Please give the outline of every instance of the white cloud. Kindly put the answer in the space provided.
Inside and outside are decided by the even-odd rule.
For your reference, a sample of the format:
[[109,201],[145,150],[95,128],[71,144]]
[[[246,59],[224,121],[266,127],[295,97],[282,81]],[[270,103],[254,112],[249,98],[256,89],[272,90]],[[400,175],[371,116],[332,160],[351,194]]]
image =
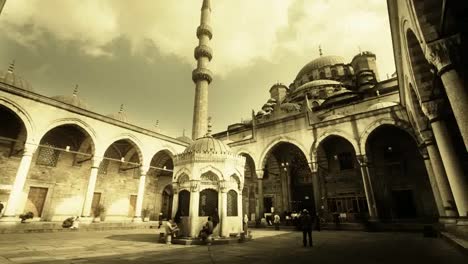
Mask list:
[[[374,51],[379,57],[382,70],[387,73],[394,67],[385,1],[375,0],[370,1],[326,0],[215,0],[213,4],[213,20],[214,36],[213,40],[214,58],[212,67],[215,73],[222,75],[259,59],[274,60],[275,54],[279,50],[303,54],[304,63],[318,55],[317,48],[320,43],[326,54],[337,54],[350,58],[358,51],[358,46]],[[38,44],[42,32],[48,32],[65,41],[80,41],[83,53],[93,56],[111,56],[104,46],[117,38],[124,36],[131,40],[133,52],[140,52],[146,47],[145,42],[150,38],[164,54],[174,54],[194,65],[193,50],[197,43],[195,31],[199,23],[201,0],[179,0],[175,1],[149,0],[131,1],[122,0],[16,0],[7,2],[0,23],[0,27],[5,28],[9,37],[26,46],[33,47]],[[29,24],[33,26],[33,35],[20,35],[11,25],[20,26]],[[299,17],[289,17],[290,8],[294,8]],[[287,38],[277,38],[280,31],[285,31]]]

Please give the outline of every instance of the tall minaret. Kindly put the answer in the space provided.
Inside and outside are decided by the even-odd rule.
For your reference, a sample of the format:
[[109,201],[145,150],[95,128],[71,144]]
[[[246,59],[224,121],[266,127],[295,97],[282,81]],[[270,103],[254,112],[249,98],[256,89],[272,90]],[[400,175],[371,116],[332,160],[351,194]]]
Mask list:
[[203,4],[201,10],[201,20],[200,25],[197,29],[197,36],[199,40],[199,44],[195,49],[194,56],[197,61],[197,68],[192,73],[192,79],[196,85],[195,89],[194,111],[192,133],[192,139],[195,140],[206,135],[208,126],[208,89],[213,77],[212,72],[208,69],[208,65],[212,58],[212,50],[209,45],[212,36],[211,19],[211,0],[203,0]]

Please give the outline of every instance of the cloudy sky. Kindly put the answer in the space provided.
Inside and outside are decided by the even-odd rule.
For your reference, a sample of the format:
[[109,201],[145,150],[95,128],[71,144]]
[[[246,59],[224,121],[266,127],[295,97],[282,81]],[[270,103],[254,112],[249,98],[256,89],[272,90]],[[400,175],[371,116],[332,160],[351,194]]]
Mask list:
[[[195,33],[200,17],[201,0],[138,0],[8,0],[0,17],[0,67],[6,70],[12,59],[16,60],[16,72],[31,82],[36,92],[49,96],[72,94],[75,84],[79,84],[79,96],[91,106],[92,110],[102,114],[108,114],[119,110],[120,104],[124,104],[130,122],[143,127],[151,128],[159,119],[160,129],[174,137],[181,135],[184,128],[190,136],[192,119],[194,88],[190,74],[195,65],[193,50],[198,42]],[[269,96],[268,89],[277,81],[290,84],[303,66],[318,56],[318,45],[322,46],[324,55],[341,55],[350,61],[360,49],[376,52],[381,79],[395,71],[386,1],[380,0],[214,0],[212,17],[214,33],[212,44],[214,55],[211,67],[215,75],[210,91],[209,111],[213,118],[214,131],[224,130],[228,125],[249,118],[252,109],[259,110]]]

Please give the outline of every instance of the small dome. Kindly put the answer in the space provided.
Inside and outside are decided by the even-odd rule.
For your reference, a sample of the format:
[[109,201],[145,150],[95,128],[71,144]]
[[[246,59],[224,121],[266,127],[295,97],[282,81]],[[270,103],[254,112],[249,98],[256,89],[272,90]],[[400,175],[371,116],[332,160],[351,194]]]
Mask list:
[[321,79],[319,80],[315,80],[302,85],[303,86],[298,87],[295,92],[297,92],[301,90],[307,89],[324,86],[331,86],[335,87],[344,85],[340,82],[332,80],[325,79]]
[[223,154],[232,153],[231,148],[221,141],[212,137],[212,136],[207,135],[192,142],[184,151],[184,153],[204,153],[219,154]]
[[181,136],[175,139],[177,139],[177,140],[190,144],[194,141],[192,139],[186,136]]
[[328,66],[331,66],[339,64],[347,64],[346,60],[343,57],[339,56],[322,56],[316,59],[315,59],[307,64],[301,69],[296,78],[296,80],[297,80],[301,79],[304,75],[308,74],[315,70]]
[[391,102],[386,101],[388,102],[379,102],[372,105],[367,109],[368,111],[384,108],[393,106],[398,105],[398,103],[389,101]]
[[59,96],[55,96],[51,98],[54,99],[58,101],[81,108],[87,110],[89,110],[89,105],[86,103],[80,98],[75,94],[68,96],[63,95]]
[[128,124],[128,119],[126,114],[124,112],[124,106],[123,103],[120,107],[120,108],[119,112],[115,113],[113,113],[106,116],[108,117],[117,120],[121,121],[122,122],[127,122]]
[[14,63],[12,63],[6,71],[0,71],[0,83],[2,83],[13,86],[17,88],[29,91],[33,91],[32,87],[29,82],[25,80],[21,77],[15,74],[14,71]]

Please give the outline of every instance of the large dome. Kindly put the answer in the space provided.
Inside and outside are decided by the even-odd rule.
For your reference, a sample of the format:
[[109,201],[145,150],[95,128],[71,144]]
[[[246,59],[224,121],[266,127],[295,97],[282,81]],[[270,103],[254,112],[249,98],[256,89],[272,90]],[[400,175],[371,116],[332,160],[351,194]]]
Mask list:
[[32,87],[29,82],[25,80],[21,77],[15,74],[14,71],[14,64],[12,64],[7,71],[0,71],[0,82],[9,85],[25,90],[32,91]]
[[52,97],[54,99],[70,105],[71,105],[87,110],[89,110],[89,105],[86,103],[75,94],[68,96],[62,95],[60,96],[56,96]]
[[332,56],[322,56],[316,59],[315,59],[307,64],[301,69],[296,78],[296,81],[300,79],[305,75],[313,71],[313,70],[317,70],[326,66],[331,66],[339,64],[347,64],[346,60],[342,57],[340,56],[336,56],[330,55]]
[[221,141],[212,137],[208,135],[201,138],[199,138],[190,144],[184,151],[184,153],[196,153],[225,154],[232,153],[231,148]]

